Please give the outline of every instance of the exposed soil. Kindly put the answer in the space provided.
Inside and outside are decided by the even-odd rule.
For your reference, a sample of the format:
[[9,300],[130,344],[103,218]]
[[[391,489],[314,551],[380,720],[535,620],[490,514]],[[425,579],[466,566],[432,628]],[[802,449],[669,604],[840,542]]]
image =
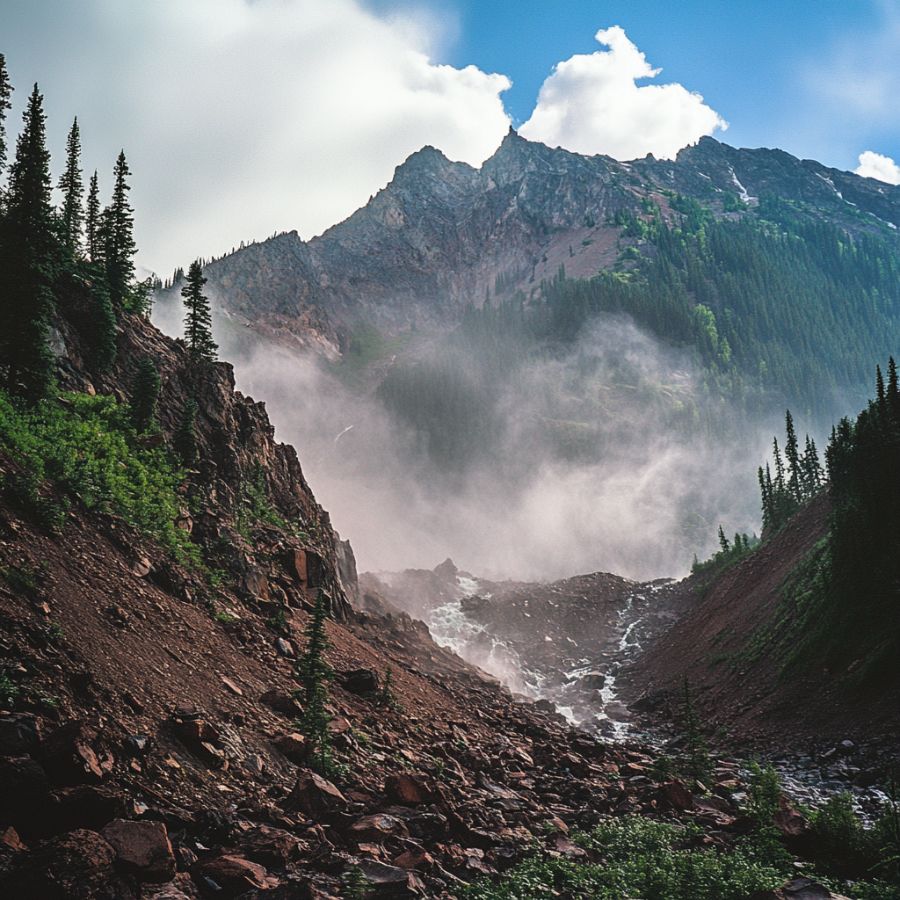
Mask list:
[[799,747],[821,747],[848,738],[891,753],[900,747],[900,684],[883,682],[862,692],[854,689],[846,671],[835,671],[815,662],[786,669],[791,648],[765,635],[783,617],[788,624],[797,613],[782,600],[784,584],[797,565],[827,533],[828,497],[823,495],[800,512],[768,543],[715,578],[691,576],[679,585],[684,595],[684,614],[637,657],[626,673],[629,699],[656,718],[668,719],[667,708],[687,677],[706,722],[732,745],[787,751]]

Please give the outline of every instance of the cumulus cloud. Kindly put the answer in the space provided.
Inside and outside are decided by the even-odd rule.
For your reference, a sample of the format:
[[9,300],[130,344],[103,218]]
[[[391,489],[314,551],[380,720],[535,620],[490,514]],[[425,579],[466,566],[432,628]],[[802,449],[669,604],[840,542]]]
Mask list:
[[436,145],[452,158],[479,165],[495,148],[510,124],[500,96],[511,84],[505,76],[433,63],[428,54],[435,46],[434,23],[415,16],[378,17],[358,0],[253,0],[87,0],[73,5],[49,0],[12,0],[4,9],[4,48],[20,108],[31,81],[39,81],[46,97],[55,169],[61,164],[66,131],[73,115],[79,115],[88,170],[99,167],[104,190],[109,190],[114,156],[124,144],[131,165],[141,263],[164,273],[196,256],[218,254],[242,241],[296,228],[307,238],[349,214],[389,180],[396,164],[425,144]]
[[859,166],[854,170],[857,175],[869,178],[873,178],[892,185],[900,185],[900,168],[891,157],[868,150],[859,155]]
[[596,40],[608,50],[574,56],[558,64],[542,86],[534,113],[519,131],[524,137],[585,154],[603,153],[619,159],[632,159],[651,153],[660,158],[673,158],[681,148],[728,126],[723,118],[705,103],[702,96],[676,83],[637,85],[638,81],[655,78],[662,72],[650,65],[641,51],[631,42],[622,28],[616,26],[596,32]]

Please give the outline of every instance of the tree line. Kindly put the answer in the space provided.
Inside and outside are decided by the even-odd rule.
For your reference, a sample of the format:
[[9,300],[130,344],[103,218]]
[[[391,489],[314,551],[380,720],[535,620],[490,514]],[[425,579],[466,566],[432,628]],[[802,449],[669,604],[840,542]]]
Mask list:
[[[0,176],[6,173],[6,185],[0,184],[0,382],[9,395],[31,405],[51,395],[55,382],[55,361],[51,348],[51,331],[59,316],[75,327],[87,352],[86,367],[96,373],[107,372],[115,360],[117,320],[127,314],[149,316],[152,283],[135,278],[134,212],[129,199],[131,173],[124,151],[119,152],[112,170],[112,190],[108,204],[101,204],[99,175],[95,169],[85,186],[81,157],[81,130],[75,117],[66,142],[65,164],[56,185],[62,198],[56,207],[52,201],[53,182],[47,145],[43,97],[36,83],[29,96],[13,156],[7,167],[6,121],[13,91],[4,56],[0,53]],[[185,337],[193,362],[207,362],[216,359],[208,300],[203,293],[204,277],[198,260],[191,265],[182,293],[185,300]],[[154,402],[151,396],[159,385],[148,370],[153,361],[140,363],[136,377],[138,421],[144,422]]]

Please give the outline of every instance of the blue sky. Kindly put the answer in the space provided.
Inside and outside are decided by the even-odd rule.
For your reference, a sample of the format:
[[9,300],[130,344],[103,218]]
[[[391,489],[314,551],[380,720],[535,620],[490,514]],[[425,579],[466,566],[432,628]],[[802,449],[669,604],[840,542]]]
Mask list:
[[[599,49],[594,37],[596,30],[620,24],[652,65],[663,69],[659,82],[678,82],[702,95],[708,104],[728,121],[730,128],[718,138],[737,146],[774,146],[842,168],[855,168],[859,152],[871,148],[890,156],[900,156],[900,101],[895,109],[837,109],[827,77],[841,78],[845,66],[869,78],[869,67],[886,80],[900,79],[900,43],[891,32],[897,21],[899,3],[862,0],[638,0],[434,0],[426,4],[372,0],[378,11],[429,9],[443,27],[434,60],[458,66],[473,64],[486,71],[503,72],[514,84],[504,96],[505,105],[517,124],[529,118],[543,81],[557,62],[578,53],[591,53]],[[881,51],[872,56],[873,44]]]

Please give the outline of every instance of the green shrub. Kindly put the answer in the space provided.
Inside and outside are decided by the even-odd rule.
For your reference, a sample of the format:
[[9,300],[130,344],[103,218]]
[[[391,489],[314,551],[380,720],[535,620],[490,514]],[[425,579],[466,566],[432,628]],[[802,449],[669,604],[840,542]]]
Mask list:
[[814,837],[815,861],[825,872],[841,877],[860,877],[872,871],[878,864],[880,855],[877,837],[873,830],[867,830],[853,808],[852,797],[847,791],[832,797],[810,817]]
[[603,864],[585,864],[536,856],[514,867],[497,882],[481,882],[467,889],[463,896],[480,900],[535,900],[558,894],[602,900],[620,900],[625,897],[639,897],[643,900],[741,900],[754,892],[774,888],[783,882],[789,870],[780,864],[773,865],[759,858],[753,850],[740,846],[729,852],[693,847],[701,833],[699,829],[657,822],[636,815],[604,822],[590,833],[574,836],[578,844],[602,856]]
[[178,488],[183,479],[162,448],[144,448],[138,443],[127,405],[118,405],[112,397],[70,393],[55,401],[44,401],[29,409],[18,408],[4,391],[0,391],[0,449],[14,457],[26,470],[27,495],[40,499],[40,487],[48,481],[57,489],[81,501],[87,508],[116,514],[163,545],[182,563],[200,564],[199,550],[175,524],[180,508]]

